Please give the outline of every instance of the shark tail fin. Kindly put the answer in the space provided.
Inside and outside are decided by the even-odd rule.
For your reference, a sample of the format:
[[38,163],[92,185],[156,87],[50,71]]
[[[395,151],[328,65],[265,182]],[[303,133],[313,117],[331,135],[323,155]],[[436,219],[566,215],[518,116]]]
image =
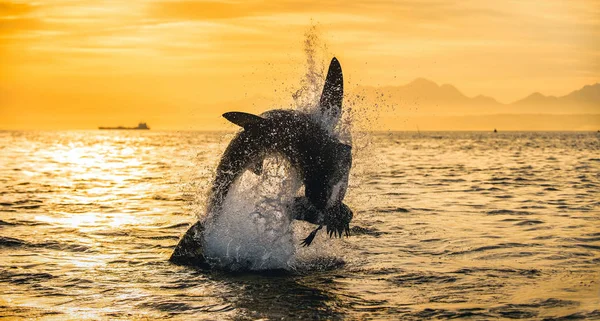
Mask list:
[[334,127],[341,117],[342,110],[343,90],[343,76],[341,66],[338,60],[334,57],[331,61],[329,67],[324,86],[321,96],[319,106],[320,112]]
[[253,114],[242,112],[228,112],[221,115],[226,119],[234,124],[235,124],[246,129],[248,126],[252,126],[259,123],[264,120],[262,117]]

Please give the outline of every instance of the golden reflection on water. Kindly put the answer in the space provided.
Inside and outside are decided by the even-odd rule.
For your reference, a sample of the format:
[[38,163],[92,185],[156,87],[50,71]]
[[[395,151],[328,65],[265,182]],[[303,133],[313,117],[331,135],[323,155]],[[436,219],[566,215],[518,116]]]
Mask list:
[[50,224],[55,226],[81,228],[97,228],[99,229],[103,227],[118,228],[127,225],[138,225],[141,223],[139,218],[136,218],[133,213],[118,213],[114,214],[104,213],[54,213],[54,216],[40,215],[34,217],[36,221]]
[[[600,178],[599,139],[592,133],[509,133],[492,136],[481,133],[401,133],[376,136],[370,149],[357,152],[347,201],[356,213],[352,225],[362,227],[349,238],[339,242],[320,235],[314,247],[298,249],[309,268],[298,275],[274,276],[209,273],[170,264],[167,260],[179,237],[195,219],[193,214],[201,208],[195,202],[203,196],[226,140],[222,134],[151,132],[0,132],[0,242],[0,314],[36,319],[207,319],[278,319],[290,317],[333,319],[445,319],[464,318],[485,319],[562,317],[579,313],[582,318],[600,318],[600,313],[593,314],[600,304]],[[345,259],[346,265],[327,271],[327,258]]]

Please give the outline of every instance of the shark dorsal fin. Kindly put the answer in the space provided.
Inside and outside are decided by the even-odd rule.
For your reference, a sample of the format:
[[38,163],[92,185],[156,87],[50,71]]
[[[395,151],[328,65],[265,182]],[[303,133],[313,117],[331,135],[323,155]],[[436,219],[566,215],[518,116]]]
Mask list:
[[234,124],[235,124],[246,129],[248,127],[259,123],[264,120],[262,117],[248,113],[242,112],[228,112],[221,115],[225,118]]
[[320,112],[323,118],[334,127],[341,117],[341,112],[343,96],[343,76],[341,66],[338,60],[334,57],[331,61],[326,78],[319,105]]

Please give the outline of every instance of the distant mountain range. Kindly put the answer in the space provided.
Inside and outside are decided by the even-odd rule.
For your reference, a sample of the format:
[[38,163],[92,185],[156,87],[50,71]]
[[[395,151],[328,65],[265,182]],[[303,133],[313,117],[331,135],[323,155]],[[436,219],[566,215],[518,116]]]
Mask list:
[[[512,130],[550,130],[569,131],[573,130],[596,131],[600,128],[600,83],[585,86],[562,97],[548,96],[534,93],[524,98],[508,104],[499,102],[493,98],[481,95],[473,97],[468,97],[455,87],[449,84],[439,85],[427,79],[419,78],[405,85],[380,87],[360,86],[346,92],[344,106],[345,110],[353,109],[356,113],[354,118],[357,128],[368,130],[474,130],[492,131],[496,127],[499,131]],[[203,114],[204,121],[220,119],[219,127],[236,128],[217,115],[228,111],[237,110],[258,114],[272,108],[291,108],[288,95],[278,97],[254,96],[241,100],[204,106],[214,114]]]
[[558,107],[563,106],[579,106],[583,107],[587,106],[594,109],[590,110],[591,111],[600,112],[600,82],[592,85],[587,85],[578,90],[573,91],[567,95],[558,97],[554,96],[545,96],[538,92],[534,93],[523,99],[514,102],[513,105],[524,106],[554,106]]
[[457,115],[521,114],[600,114],[600,83],[586,86],[567,95],[559,97],[551,96],[546,96],[536,92],[522,99],[509,104],[503,104],[493,98],[481,95],[469,98],[452,85],[447,84],[439,85],[432,81],[423,78],[419,78],[403,86],[390,86],[380,87],[360,86],[355,89],[349,99],[359,99],[361,103],[376,104],[384,109],[393,108],[394,114],[415,115],[434,115],[438,116]]

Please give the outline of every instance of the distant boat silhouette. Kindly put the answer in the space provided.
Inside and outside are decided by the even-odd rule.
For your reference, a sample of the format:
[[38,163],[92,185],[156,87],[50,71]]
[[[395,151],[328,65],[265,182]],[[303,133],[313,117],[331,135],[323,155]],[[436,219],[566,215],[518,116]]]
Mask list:
[[148,130],[150,129],[145,122],[140,122],[137,127],[126,127],[122,126],[114,127],[97,127],[101,130]]

